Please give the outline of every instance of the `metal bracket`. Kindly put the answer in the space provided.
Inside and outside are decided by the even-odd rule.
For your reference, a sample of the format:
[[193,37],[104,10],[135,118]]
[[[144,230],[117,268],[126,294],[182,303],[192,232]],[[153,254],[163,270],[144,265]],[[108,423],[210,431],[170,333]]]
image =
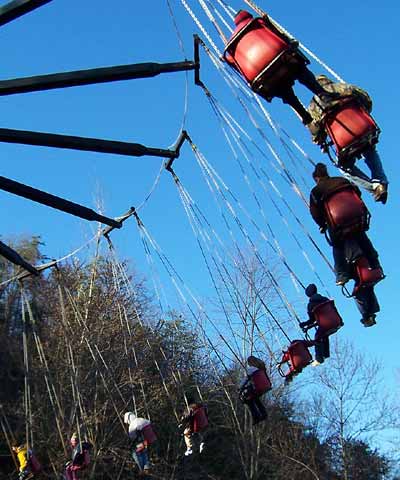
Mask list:
[[180,150],[182,146],[185,141],[190,139],[189,134],[188,136],[187,131],[183,130],[180,135],[174,147],[173,152],[176,154],[168,160],[165,164],[165,169],[168,171],[172,171],[172,165],[175,159],[179,157],[180,153]]
[[119,223],[121,227],[109,226],[103,229],[102,234],[102,235],[106,237],[116,228],[120,228],[122,227],[124,222],[133,215],[136,213],[135,207],[131,207],[126,213],[121,216],[115,218],[115,221]]
[[195,77],[194,75],[195,84],[199,86],[204,87],[203,83],[200,79],[200,60],[199,45],[203,43],[203,42],[200,37],[196,34],[193,35],[194,41],[194,57],[195,71],[194,69]]

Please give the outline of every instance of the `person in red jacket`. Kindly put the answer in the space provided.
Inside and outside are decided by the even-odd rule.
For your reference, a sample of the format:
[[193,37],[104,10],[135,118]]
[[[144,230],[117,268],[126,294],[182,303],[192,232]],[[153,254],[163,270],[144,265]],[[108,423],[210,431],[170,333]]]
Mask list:
[[[251,414],[254,426],[267,418],[267,411],[262,401],[262,395],[272,388],[271,384],[266,371],[266,365],[262,360],[252,355],[248,357],[247,362],[249,366],[247,369],[247,374],[240,384],[239,393],[239,397],[244,404],[248,407]],[[255,382],[256,375],[262,374],[262,379],[261,392]]]
[[192,398],[187,398],[187,409],[180,421],[179,428],[184,428],[183,434],[186,447],[185,456],[193,455],[193,448],[198,445],[199,453],[202,453],[205,446],[204,438],[202,432],[208,425],[208,414],[206,406],[201,403],[197,402]]

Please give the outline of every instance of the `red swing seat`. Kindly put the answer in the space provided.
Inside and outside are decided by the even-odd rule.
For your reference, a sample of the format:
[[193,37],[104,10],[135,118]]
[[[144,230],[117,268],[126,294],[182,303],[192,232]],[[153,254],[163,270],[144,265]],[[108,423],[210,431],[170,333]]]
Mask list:
[[38,474],[42,471],[42,467],[36,456],[33,452],[30,452],[29,455],[29,465],[31,470],[33,474]]
[[265,98],[270,101],[274,95],[274,91],[280,89],[286,85],[291,86],[297,77],[297,72],[310,62],[297,50],[297,44],[290,43],[281,38],[278,34],[268,28],[263,18],[252,18],[247,12],[243,12],[243,18],[236,17],[237,26],[232,36],[226,45],[224,51],[224,58],[229,64],[234,65],[250,85],[253,91],[260,94]]
[[343,326],[343,321],[340,315],[337,310],[333,300],[329,300],[319,304],[312,310],[315,320],[316,325],[318,328],[315,336],[315,340],[318,341],[335,333]]
[[154,443],[157,439],[157,437],[155,433],[151,424],[150,424],[146,426],[142,429],[142,431],[144,439],[147,443],[147,445],[150,445]]
[[193,432],[196,433],[203,431],[208,425],[209,424],[207,415],[206,410],[204,406],[201,406],[195,410],[193,418]]
[[333,108],[331,111],[326,113],[323,121],[325,129],[330,138],[335,149],[339,164],[344,165],[352,161],[362,154],[368,147],[378,143],[380,130],[376,123],[370,114],[351,97]]
[[268,376],[264,370],[260,369],[257,369],[251,376],[251,380],[254,390],[254,392],[256,396],[260,396],[272,389],[272,384]]
[[336,237],[346,237],[363,232],[369,229],[370,214],[366,206],[355,190],[350,186],[345,186],[335,191],[328,197],[324,199],[325,218],[326,218],[330,233]]
[[287,377],[294,373],[300,373],[302,369],[309,365],[312,361],[312,357],[304,340],[293,340],[287,350],[283,352],[281,364],[288,363],[289,365],[289,369],[285,374],[282,370],[281,366],[279,366],[279,372],[282,377]]
[[355,268],[357,279],[356,284],[353,291],[353,295],[361,288],[368,287],[372,287],[385,278],[385,276],[381,267],[375,268],[371,268],[367,258],[363,257],[359,257],[355,262]]

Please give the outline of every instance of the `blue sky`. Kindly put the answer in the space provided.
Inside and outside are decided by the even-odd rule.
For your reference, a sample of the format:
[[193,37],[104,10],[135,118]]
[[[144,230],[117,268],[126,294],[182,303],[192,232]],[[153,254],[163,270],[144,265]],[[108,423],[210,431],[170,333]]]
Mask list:
[[[399,103],[397,80],[399,74],[397,24],[400,8],[398,2],[386,0],[383,5],[369,0],[337,0],[333,3],[321,2],[259,2],[261,6],[350,83],[364,87],[374,100],[374,115],[382,130],[379,148],[390,182],[388,205],[375,204],[369,196],[364,195],[372,214],[371,238],[379,251],[387,278],[376,288],[382,308],[376,328],[364,329],[359,325],[359,315],[351,301],[342,298],[328,269],[304,240],[308,252],[338,304],[347,324],[340,334],[353,340],[364,350],[381,358],[385,365],[385,375],[391,388],[397,386],[397,327],[398,305],[396,299],[399,274],[397,240],[399,229],[398,221],[397,110]],[[166,148],[174,142],[182,125],[186,84],[189,89],[186,127],[194,141],[249,210],[253,212],[254,206],[203,92],[193,84],[192,74],[178,73],[150,79],[10,96],[0,98],[3,127],[135,141],[151,146]],[[0,37],[2,48],[2,79],[61,71],[147,61],[165,62],[184,60],[165,0],[107,2],[100,0],[55,0],[49,4],[1,28]],[[92,207],[97,197],[101,196],[106,215],[115,216],[142,202],[158,173],[161,159],[147,157],[137,158],[1,144],[3,175]],[[164,172],[156,190],[141,213],[143,220],[191,287],[204,299],[212,294],[211,284],[169,174]],[[27,234],[41,235],[46,245],[45,252],[52,258],[60,257],[85,242],[95,231],[96,226],[0,191],[0,207],[3,237]],[[223,229],[189,147],[185,146],[175,165],[176,172],[216,228]],[[312,145],[308,134],[291,111],[277,100],[266,106],[274,118],[317,161],[325,161],[317,148]],[[201,76],[206,84],[227,109],[251,132],[250,124],[207,57],[202,53]],[[131,257],[140,270],[146,273],[146,263],[133,220],[112,236],[122,257]],[[290,262],[304,281],[315,281],[306,268],[301,254],[290,240],[278,217],[266,202],[266,211]],[[171,0],[188,58],[192,57],[192,35],[198,31],[178,0]],[[304,207],[276,176],[276,181],[308,228],[318,238],[317,230]],[[191,4],[214,38],[218,40],[197,3],[193,0]],[[299,159],[303,175],[311,175],[311,165]],[[259,120],[273,142],[277,143],[265,121],[260,116]],[[298,85],[296,90],[305,102],[310,95]],[[318,242],[329,257],[331,251],[321,238]],[[232,0],[233,8],[243,8],[243,2]],[[301,305],[299,297],[290,291],[294,302]],[[321,68],[312,63],[311,67],[317,74]],[[297,226],[289,219],[294,230],[301,235]]]

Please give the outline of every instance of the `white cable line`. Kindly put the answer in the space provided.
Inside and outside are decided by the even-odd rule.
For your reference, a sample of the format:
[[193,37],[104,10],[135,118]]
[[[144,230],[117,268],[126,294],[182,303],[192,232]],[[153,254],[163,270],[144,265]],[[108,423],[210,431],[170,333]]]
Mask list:
[[207,31],[198,19],[186,1],[187,0],[181,0],[181,2],[196,24],[205,37],[208,41],[219,57],[223,54],[221,52],[218,48]]
[[[340,82],[344,83],[345,81],[330,67],[324,62],[315,54],[304,45],[303,43],[299,42],[299,47],[303,50],[318,63]],[[268,17],[273,24],[286,35],[290,38],[297,40],[293,35],[275,20],[270,16],[268,14]],[[261,16],[265,15],[267,13],[262,10],[251,0],[243,0]]]

